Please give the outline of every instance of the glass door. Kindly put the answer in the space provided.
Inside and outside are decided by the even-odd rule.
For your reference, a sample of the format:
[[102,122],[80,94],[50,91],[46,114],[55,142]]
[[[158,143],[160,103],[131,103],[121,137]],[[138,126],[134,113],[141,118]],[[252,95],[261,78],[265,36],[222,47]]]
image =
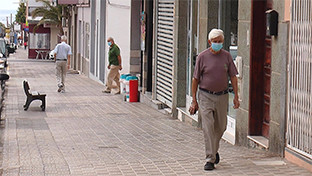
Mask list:
[[[198,42],[197,35],[197,28],[198,4],[198,0],[188,0],[188,4],[187,23],[187,33],[188,31],[187,39],[188,45],[187,54],[187,66],[186,95],[186,108],[189,109],[187,108],[191,105],[192,99],[192,78],[195,64],[197,55]],[[198,120],[197,115],[193,115],[195,116],[191,116],[197,121]]]
[[[229,51],[235,63],[237,61],[235,61],[237,54],[237,42],[238,20],[238,0],[230,0],[232,1],[224,0],[219,0],[219,7],[218,12],[219,10],[218,21],[218,27],[222,29],[224,32],[224,45],[223,45],[225,50]],[[233,107],[234,92],[230,80],[229,81],[229,98],[228,102],[229,104],[228,109],[227,124],[227,128],[225,133],[224,134],[223,138],[232,144],[235,144],[235,139],[236,117],[236,111]]]
[[[224,41],[224,45],[223,45],[225,50],[229,51],[232,56],[233,60],[235,61],[237,54],[237,41],[238,21],[238,0],[233,0],[229,1],[225,0],[219,0],[219,10],[218,27],[224,31],[224,37],[225,35]],[[229,92],[230,90],[229,97],[229,104],[228,115],[231,117],[235,119],[236,115],[236,110],[234,110],[233,105],[234,94],[232,86],[229,80]]]

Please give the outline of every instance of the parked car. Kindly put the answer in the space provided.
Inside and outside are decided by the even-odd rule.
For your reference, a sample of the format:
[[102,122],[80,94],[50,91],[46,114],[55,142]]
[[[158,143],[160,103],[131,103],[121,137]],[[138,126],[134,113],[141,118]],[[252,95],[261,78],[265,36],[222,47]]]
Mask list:
[[7,47],[9,54],[12,53],[14,53],[16,49],[16,47],[14,43],[7,43]]
[[6,43],[5,39],[1,38],[0,39],[0,58],[6,58],[10,55],[9,54]]

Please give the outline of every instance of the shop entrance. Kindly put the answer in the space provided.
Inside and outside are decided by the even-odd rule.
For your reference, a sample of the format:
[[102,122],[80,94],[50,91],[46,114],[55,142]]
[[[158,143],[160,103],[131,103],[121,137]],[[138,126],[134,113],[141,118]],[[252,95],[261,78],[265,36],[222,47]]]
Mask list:
[[265,12],[270,9],[272,9],[272,0],[261,0],[263,1],[254,0],[252,3],[251,36],[251,41],[250,72],[250,91],[249,102],[250,100],[249,109],[249,136],[262,136],[269,139],[270,117],[270,105],[271,71],[271,37],[266,35],[266,16]]

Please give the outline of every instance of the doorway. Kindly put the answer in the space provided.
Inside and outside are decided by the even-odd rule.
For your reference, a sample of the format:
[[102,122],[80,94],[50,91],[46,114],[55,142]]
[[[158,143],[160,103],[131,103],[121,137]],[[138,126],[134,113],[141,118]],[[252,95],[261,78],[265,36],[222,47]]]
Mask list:
[[268,139],[269,138],[270,120],[270,100],[271,78],[271,36],[266,36],[266,11],[272,8],[272,0],[253,0],[252,3],[251,33],[250,60],[250,89],[249,102],[250,100],[249,109],[249,136],[262,136]]
[[[197,26],[198,22],[197,18],[198,14],[198,1],[194,0],[188,0],[187,17],[187,68],[187,74],[186,85],[187,83],[186,90],[186,107],[190,107],[192,100],[192,77],[196,60],[196,59],[198,52]],[[198,116],[196,115],[197,116],[192,116],[193,119],[194,117],[197,122],[198,120]]]
[[[200,39],[204,37],[207,39],[208,34],[212,28],[219,28],[223,30],[225,38],[224,45],[224,49],[230,52],[234,61],[237,55],[237,43],[238,21],[238,0],[233,0],[229,1],[225,0],[215,1],[208,1],[204,4],[206,2],[201,2],[197,0],[188,0],[187,17],[187,51],[186,64],[187,68],[186,72],[187,76],[186,81],[186,107],[190,107],[192,100],[192,78],[197,56],[202,50],[207,48],[207,43],[203,44],[203,43],[200,44]],[[229,98],[228,121],[228,126],[227,133],[229,137],[225,139],[231,142],[231,143],[235,143],[235,128],[236,110],[233,109],[233,104],[234,94],[233,90],[229,84],[230,95]],[[202,5],[207,5],[209,9],[207,13],[208,17],[208,21],[207,28],[208,26],[207,34],[200,33],[200,20],[202,20],[200,10]],[[200,123],[200,120],[197,115],[192,115],[194,116],[189,116],[194,120]],[[212,7],[219,7],[217,8],[210,8]]]

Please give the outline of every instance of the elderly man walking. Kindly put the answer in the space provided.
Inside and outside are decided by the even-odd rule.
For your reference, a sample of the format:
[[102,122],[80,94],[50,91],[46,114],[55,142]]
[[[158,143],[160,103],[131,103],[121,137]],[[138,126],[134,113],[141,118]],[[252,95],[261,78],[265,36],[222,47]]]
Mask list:
[[109,37],[107,41],[109,46],[108,58],[109,62],[108,69],[110,69],[110,70],[107,77],[106,85],[106,89],[102,91],[104,92],[102,93],[111,93],[111,91],[113,87],[113,82],[114,80],[116,84],[118,89],[119,90],[115,93],[118,94],[120,93],[120,84],[119,80],[120,76],[119,70],[122,70],[121,60],[120,51],[119,47],[115,44],[114,39],[111,37]]
[[71,47],[66,43],[67,41],[67,37],[63,35],[62,37],[61,35],[61,43],[60,43],[55,47],[54,52],[55,52],[54,56],[56,63],[56,73],[58,90],[56,91],[59,92],[64,93],[65,91],[65,81],[67,69],[68,64],[69,66],[70,59],[70,55],[72,55]]
[[[211,170],[215,169],[214,164],[219,164],[220,158],[218,151],[219,149],[219,143],[224,132],[225,132],[227,124],[228,94],[228,88],[229,82],[228,78],[230,78],[233,88],[235,96],[233,101],[235,109],[239,107],[239,103],[237,91],[237,71],[230,53],[222,49],[224,38],[223,31],[219,29],[212,29],[209,35],[208,43],[211,44],[209,48],[200,53],[196,61],[192,83],[192,98],[193,98],[191,106],[189,110],[191,114],[195,114],[198,109],[202,119],[202,126],[204,135],[205,143],[206,163],[203,170]],[[199,100],[199,105],[196,98],[198,86],[199,88],[198,94]]]

